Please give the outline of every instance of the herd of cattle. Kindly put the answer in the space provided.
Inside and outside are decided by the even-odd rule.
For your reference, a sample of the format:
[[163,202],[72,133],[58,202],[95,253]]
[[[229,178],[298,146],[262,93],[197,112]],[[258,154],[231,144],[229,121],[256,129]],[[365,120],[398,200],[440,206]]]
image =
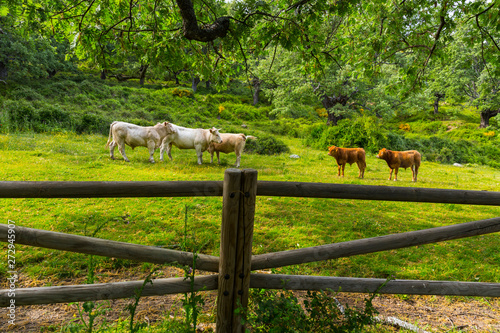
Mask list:
[[219,133],[219,129],[213,127],[210,129],[195,129],[178,126],[168,122],[159,123],[154,126],[144,127],[124,122],[115,121],[110,126],[109,136],[105,147],[109,147],[111,159],[114,159],[114,150],[118,145],[118,149],[125,161],[130,162],[125,153],[125,144],[133,148],[140,146],[148,147],[150,156],[149,161],[154,163],[153,155],[156,149],[160,147],[160,160],[163,161],[165,150],[168,156],[172,161],[171,149],[173,144],[180,149],[195,149],[198,157],[198,164],[202,164],[202,153],[207,150],[211,153],[211,163],[213,163],[213,156],[215,151],[220,164],[219,152],[228,153],[235,152],[236,156],[236,168],[240,165],[241,154],[244,148],[247,139],[256,139],[256,137],[250,136],[246,136],[243,134]]
[[[165,150],[172,161],[171,150],[173,144],[180,149],[195,149],[198,157],[198,164],[202,164],[202,153],[207,150],[211,155],[211,163],[213,163],[214,151],[220,164],[219,152],[227,153],[236,152],[236,167],[240,166],[241,155],[247,139],[256,139],[256,137],[230,133],[219,133],[219,129],[213,127],[209,129],[195,129],[178,126],[168,122],[159,123],[154,126],[144,127],[129,123],[115,121],[110,126],[109,136],[106,145],[110,151],[110,156],[113,160],[116,146],[126,162],[130,162],[125,153],[125,144],[133,148],[140,146],[148,147],[150,156],[149,161],[154,163],[153,155],[156,149],[160,147],[160,160],[163,161]],[[397,180],[398,168],[411,168],[414,182],[416,182],[421,159],[420,153],[415,150],[401,152],[388,150],[384,148],[379,151],[377,157],[386,161],[390,169],[390,181],[394,169],[395,173],[394,180]],[[328,154],[336,159],[338,166],[338,174],[344,176],[345,165],[356,163],[359,169],[359,178],[363,178],[366,166],[365,157],[365,152],[363,148],[343,148],[331,146]]]
[[[377,157],[386,161],[390,169],[389,181],[392,177],[393,169],[395,174],[394,179],[396,181],[399,168],[411,168],[412,172],[412,180],[416,182],[419,168],[421,160],[421,156],[419,152],[415,150],[405,151],[393,151],[383,148],[378,152]],[[357,163],[359,170],[359,178],[364,178],[364,171],[366,167],[365,156],[365,152],[363,148],[343,148],[332,146],[329,149],[329,155],[334,157],[336,159],[338,166],[338,175],[340,176],[342,170],[342,176],[344,176],[344,170],[346,163],[352,164]]]

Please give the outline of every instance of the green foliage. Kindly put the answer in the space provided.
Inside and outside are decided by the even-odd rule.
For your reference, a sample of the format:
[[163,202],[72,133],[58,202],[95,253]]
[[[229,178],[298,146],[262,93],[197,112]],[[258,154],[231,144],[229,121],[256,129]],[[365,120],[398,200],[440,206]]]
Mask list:
[[2,24],[4,20],[0,14],[0,79],[7,79],[20,82],[30,78],[43,78],[51,76],[60,71],[76,70],[73,63],[65,60],[66,52],[68,48],[68,43],[61,43],[52,38],[42,36],[35,34],[26,38],[22,37],[17,30],[12,28],[9,24]]
[[305,139],[305,144],[320,149],[325,149],[333,145],[341,147],[359,147],[363,148],[367,151],[375,152],[387,143],[387,136],[386,131],[382,130],[380,125],[380,121],[374,117],[363,116],[351,119],[347,119],[339,121],[337,126],[316,125],[312,128],[310,133]]
[[254,153],[261,155],[276,155],[290,152],[289,147],[281,140],[269,135],[258,136],[260,137],[256,140],[250,140],[246,143],[245,148],[245,152]]
[[291,292],[286,290],[281,291],[265,290],[251,290],[250,305],[245,320],[248,326],[254,332],[278,333],[293,332],[317,332],[321,331],[330,332],[363,332],[364,327],[373,324],[373,317],[378,313],[371,303],[375,295],[365,300],[365,306],[363,310],[340,305],[335,298],[336,294],[329,292],[314,292],[308,291],[302,304],[298,298]]

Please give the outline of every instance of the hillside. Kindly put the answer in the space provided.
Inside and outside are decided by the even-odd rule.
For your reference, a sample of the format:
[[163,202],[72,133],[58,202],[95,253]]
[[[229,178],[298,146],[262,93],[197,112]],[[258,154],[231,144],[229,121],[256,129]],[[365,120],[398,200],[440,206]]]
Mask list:
[[[198,165],[193,150],[172,149],[173,160],[149,164],[147,148],[126,149],[130,163],[124,162],[116,151],[117,160],[111,160],[105,145],[111,120],[122,120],[147,125],[166,120],[189,127],[221,127],[224,132],[241,132],[258,136],[256,143],[267,142],[266,147],[282,152],[285,145],[290,152],[271,156],[246,152],[242,158],[241,167],[257,169],[259,180],[271,180],[494,191],[500,191],[500,175],[492,164],[497,153],[498,139],[496,128],[478,130],[473,113],[446,110],[439,118],[428,115],[382,120],[365,115],[341,121],[337,127],[328,127],[312,106],[306,118],[277,118],[271,106],[252,107],[244,86],[220,94],[205,87],[195,94],[188,88],[166,82],[141,86],[133,82],[119,84],[80,74],[68,74],[52,80],[2,86],[0,149],[0,179],[11,181],[122,181],[223,180],[225,169],[234,166],[235,154],[221,155],[221,165],[209,163],[209,154],[204,153],[204,164]],[[219,255],[222,199],[216,197],[183,198],[15,199],[3,199],[0,214],[20,226],[172,249],[184,249],[210,255]],[[259,196],[256,205],[253,254],[258,254],[295,249],[475,221],[499,216],[499,207],[336,199],[317,199]],[[274,269],[266,272],[281,274],[486,282],[498,283],[500,274],[500,238],[495,234]],[[145,263],[19,245],[16,268],[23,275],[18,287],[26,287],[141,280],[155,269],[155,278],[182,276],[188,268]],[[384,317],[396,316],[433,332],[452,331],[465,326],[476,332],[498,329],[498,299],[398,295],[377,297],[374,303]],[[79,304],[22,307],[20,331],[76,331],[83,326],[77,316],[83,305]],[[137,314],[138,320],[152,324],[143,331],[176,331],[164,328],[171,322],[182,323],[184,312],[182,296],[143,298]],[[401,170],[397,182],[387,180],[389,171],[385,162],[374,157],[378,148],[392,143],[422,150],[424,157],[417,183],[411,182],[411,170]],[[364,146],[367,151],[365,179],[357,179],[357,165],[346,166],[344,178],[338,177],[335,161],[326,154],[329,144]],[[126,325],[128,299],[114,302],[99,302],[98,322],[106,318],[109,331]],[[215,294],[208,292],[197,293],[205,302],[199,322],[213,327]],[[344,303],[363,303],[361,295],[339,294],[338,299]],[[370,332],[393,332],[392,326],[371,327]],[[0,268],[0,276],[5,280],[8,269],[4,263]],[[437,156],[451,156],[447,161]],[[463,163],[461,168],[450,163]]]
[[176,85],[172,82],[155,82],[141,86],[135,81],[121,83],[111,80],[101,81],[96,75],[80,73],[57,74],[51,79],[32,80],[24,83],[13,83],[0,85],[0,133],[21,133],[25,132],[46,133],[96,133],[107,135],[110,123],[115,120],[131,122],[140,125],[152,125],[157,122],[168,121],[187,127],[220,127],[225,132],[241,132],[243,124],[253,124],[253,134],[262,134],[302,139],[303,145],[325,150],[332,145],[361,147],[373,154],[383,147],[394,150],[418,149],[422,154],[423,160],[449,164],[453,163],[486,165],[499,168],[500,144],[500,120],[492,117],[490,128],[478,129],[479,115],[473,110],[459,106],[442,105],[439,115],[433,114],[429,105],[429,112],[386,119],[381,119],[365,114],[361,109],[357,116],[340,121],[338,126],[327,126],[320,107],[315,105],[303,106],[308,112],[301,111],[302,118],[289,118],[277,116],[271,105],[263,104],[255,107],[251,105],[252,97],[250,89],[234,81],[228,91],[219,92],[200,84],[196,94],[189,87]]

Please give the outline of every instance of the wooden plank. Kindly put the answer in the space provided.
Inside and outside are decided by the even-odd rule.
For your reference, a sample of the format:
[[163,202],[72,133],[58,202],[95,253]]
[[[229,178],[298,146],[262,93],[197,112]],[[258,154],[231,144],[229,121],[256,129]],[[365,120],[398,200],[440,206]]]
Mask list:
[[[26,305],[63,303],[115,299],[133,297],[136,290],[140,289],[144,281],[132,281],[128,282],[122,282],[82,285],[61,286],[53,287],[21,288],[15,290],[15,306]],[[187,293],[191,291],[191,281],[180,278],[154,279],[152,284],[148,283],[142,292],[142,296],[154,296],[170,294]],[[209,290],[213,290],[217,289],[218,274],[204,276],[196,276],[194,282],[194,291]],[[0,291],[0,307],[6,307],[10,304],[9,289],[4,289]]]
[[[257,185],[257,170],[249,169],[244,169],[242,175],[242,194],[240,197],[240,209],[238,222],[237,247],[235,269],[235,284],[234,289],[235,293],[233,301],[233,311],[239,307],[247,308],[248,304],[251,266],[252,248]],[[244,327],[241,323],[241,316],[233,314],[232,332],[245,332]]]
[[241,182],[242,174],[239,169],[227,169],[225,172],[223,190],[223,205],[221,229],[220,255],[217,306],[216,332],[223,333],[230,333],[232,330],[233,304],[235,276],[235,264],[237,236],[238,220],[240,207],[239,206],[241,190]]
[[[73,252],[145,262],[162,264],[175,262],[184,265],[192,265],[193,259],[193,253],[160,248],[152,246],[147,246],[114,241],[97,238],[82,236],[68,234],[16,226],[15,229],[15,239],[16,245],[26,245]],[[218,271],[219,261],[218,257],[201,254],[198,254],[197,261],[197,269],[215,272]],[[8,225],[4,224],[0,224],[0,241],[7,242],[8,238]]]
[[132,197],[182,197],[205,196],[222,196],[222,181],[0,181],[0,198],[79,198]]
[[[500,297],[500,283],[468,282],[444,281],[420,280],[392,280],[388,282],[384,279],[353,278],[341,277],[305,276],[291,275],[257,274],[251,274],[251,288],[274,289],[303,290],[325,290],[330,289],[335,292],[340,291],[344,292],[367,293],[393,294],[433,295],[468,296],[491,297]],[[386,283],[379,291],[378,289]]]
[[468,204],[473,205],[491,205],[496,206],[500,205],[500,192],[461,190],[407,187],[365,185],[339,184],[294,182],[270,181],[258,181],[258,185],[257,196],[266,196],[299,197],[372,200],[399,201],[417,202],[440,203]]
[[252,270],[266,269],[332,259],[389,250],[409,247],[462,238],[492,233],[500,231],[500,218],[495,218],[441,227],[376,237],[300,249],[257,255],[252,257]]

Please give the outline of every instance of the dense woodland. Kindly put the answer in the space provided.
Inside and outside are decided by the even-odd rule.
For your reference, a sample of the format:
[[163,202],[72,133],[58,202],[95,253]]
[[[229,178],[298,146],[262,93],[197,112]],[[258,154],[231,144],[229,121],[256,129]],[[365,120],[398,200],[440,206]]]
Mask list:
[[424,159],[449,163],[478,163],[498,167],[500,113],[500,57],[499,4],[495,1],[460,1],[439,3],[432,1],[404,1],[397,3],[382,1],[228,1],[94,0],[75,2],[64,0],[7,1],[0,5],[0,117],[2,133],[29,131],[44,132],[65,131],[106,133],[111,120],[125,120],[144,125],[167,120],[186,126],[211,126],[214,121],[224,124],[226,130],[242,131],[238,126],[245,122],[256,122],[271,134],[304,138],[304,144],[323,149],[331,145],[363,147],[372,153],[383,146],[396,150],[417,149],[423,151]]

